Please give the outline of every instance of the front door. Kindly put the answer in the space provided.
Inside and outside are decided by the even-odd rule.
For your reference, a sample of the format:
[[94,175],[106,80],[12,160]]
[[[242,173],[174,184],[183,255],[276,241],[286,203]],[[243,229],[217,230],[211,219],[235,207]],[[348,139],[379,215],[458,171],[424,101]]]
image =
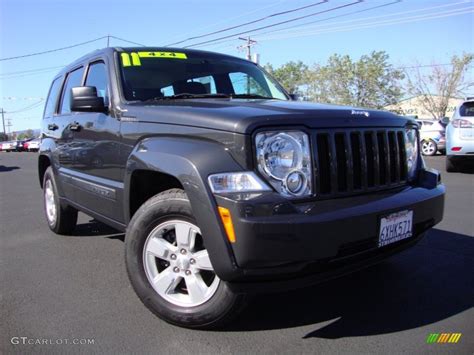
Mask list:
[[[76,189],[76,199],[77,203],[105,217],[118,221],[123,221],[123,209],[120,203],[123,186],[121,179],[121,173],[124,163],[121,158],[121,150],[120,121],[114,117],[108,111],[101,113],[81,113],[75,117],[73,132],[74,138],[73,167],[75,176],[73,178]],[[84,85],[96,87],[98,95],[104,98],[105,107],[109,107],[110,99],[110,88],[105,61],[99,60],[90,63],[87,69]]]

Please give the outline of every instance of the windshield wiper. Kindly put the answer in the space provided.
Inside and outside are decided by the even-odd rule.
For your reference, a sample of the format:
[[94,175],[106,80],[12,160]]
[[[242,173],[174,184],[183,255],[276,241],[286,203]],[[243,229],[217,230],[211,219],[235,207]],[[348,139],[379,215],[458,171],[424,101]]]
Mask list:
[[152,99],[151,100],[156,101],[165,100],[182,99],[213,98],[230,98],[231,96],[227,94],[220,93],[210,94],[199,94],[183,93],[179,93],[181,94],[176,94],[168,96],[159,96]]
[[257,94],[234,94],[230,95],[231,98],[235,98],[250,99],[276,99],[273,97],[269,97]]

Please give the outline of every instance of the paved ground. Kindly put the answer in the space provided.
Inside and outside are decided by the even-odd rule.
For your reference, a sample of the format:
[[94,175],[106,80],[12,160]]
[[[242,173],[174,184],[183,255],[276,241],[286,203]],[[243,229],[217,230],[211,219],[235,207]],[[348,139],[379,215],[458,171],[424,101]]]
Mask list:
[[[75,236],[59,237],[49,231],[43,218],[41,193],[36,176],[36,153],[0,153],[0,353],[55,353],[70,352],[121,353],[134,351],[140,353],[317,353],[321,352],[354,353],[408,353],[433,351],[474,354],[474,175],[464,173],[448,174],[444,173],[444,156],[427,159],[428,165],[443,171],[443,178],[448,190],[444,220],[416,247],[367,270],[313,288],[278,295],[264,296],[255,299],[245,313],[228,329],[217,332],[191,331],[168,325],[151,314],[136,297],[127,279],[123,259],[123,236],[82,214]],[[463,334],[459,344],[426,344],[427,334],[453,331]],[[27,342],[40,338],[54,344],[22,345],[23,339],[14,337],[28,337]],[[91,339],[95,344],[83,345],[64,345],[76,339]]]

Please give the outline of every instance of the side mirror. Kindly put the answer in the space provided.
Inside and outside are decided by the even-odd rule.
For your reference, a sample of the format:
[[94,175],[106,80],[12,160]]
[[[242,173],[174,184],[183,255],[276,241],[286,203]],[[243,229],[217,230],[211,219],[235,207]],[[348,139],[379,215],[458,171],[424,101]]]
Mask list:
[[449,124],[450,119],[448,118],[450,117],[443,117],[441,120],[442,123],[446,125]]
[[73,87],[71,90],[71,94],[70,107],[71,111],[82,112],[105,112],[106,110],[103,98],[98,96],[96,87],[88,86],[83,86],[81,87]]
[[288,95],[290,96],[290,97],[292,101],[299,101],[300,99],[300,95],[296,94],[297,93],[293,93]]

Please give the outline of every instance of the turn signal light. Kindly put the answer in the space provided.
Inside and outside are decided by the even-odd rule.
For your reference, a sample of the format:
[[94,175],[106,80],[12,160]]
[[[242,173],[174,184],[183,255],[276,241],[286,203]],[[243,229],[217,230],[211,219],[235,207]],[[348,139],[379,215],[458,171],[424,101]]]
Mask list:
[[232,243],[236,243],[236,239],[232,220],[230,212],[227,208],[221,207],[219,205],[218,209],[220,216],[226,232],[228,240]]

